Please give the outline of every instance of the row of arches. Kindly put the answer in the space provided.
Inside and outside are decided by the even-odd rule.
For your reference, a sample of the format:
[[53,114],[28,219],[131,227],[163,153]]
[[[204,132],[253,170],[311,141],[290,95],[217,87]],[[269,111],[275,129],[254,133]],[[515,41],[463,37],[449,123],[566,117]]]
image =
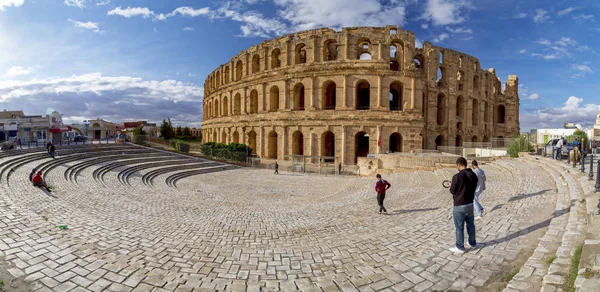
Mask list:
[[[437,115],[436,117],[437,125],[443,125],[446,120],[446,116],[447,98],[443,93],[439,93],[437,99],[437,106],[436,104]],[[461,120],[466,118],[467,112],[467,101],[462,95],[458,95],[456,103],[456,116]],[[476,127],[479,123],[480,105],[478,99],[473,99],[472,103],[471,120],[471,124]],[[505,122],[506,111],[505,106],[501,104],[497,106],[496,123],[500,124],[504,124]],[[489,105],[486,100],[484,103],[484,115],[483,117],[484,121],[489,121]]]
[[[243,102],[248,102],[246,113],[251,114],[258,113],[259,99],[259,95],[258,90],[254,89],[250,91],[249,100],[245,101],[240,93],[236,93],[233,98],[233,106],[231,110],[229,108],[229,101],[226,96],[221,99],[223,103],[219,104],[219,99],[209,100],[204,104],[205,118],[212,118],[225,117],[231,115],[241,115]],[[356,110],[369,110],[371,107],[371,86],[369,82],[365,80],[361,80],[356,84],[355,95],[355,104],[354,106]],[[322,96],[320,108],[326,110],[335,110],[337,107],[337,95],[338,85],[333,81],[329,80],[322,83],[321,97]],[[390,111],[399,111],[403,110],[403,97],[404,85],[398,81],[393,81],[389,87],[389,107]],[[305,94],[306,96],[306,89],[303,83],[299,82],[293,88],[290,103],[290,109],[297,111],[302,111],[307,108]],[[267,111],[273,112],[283,108],[280,104],[280,89],[277,85],[273,85],[268,90],[268,104]]]
[[[462,147],[463,145],[463,136],[461,135],[456,135],[454,143],[454,145],[448,144],[446,142],[446,137],[443,135],[438,135],[435,140],[435,144],[436,148],[437,149],[442,146],[451,146]],[[480,141],[480,138],[476,135],[475,135],[471,137],[471,141],[470,142],[476,143],[481,142],[488,143],[492,140],[489,137],[485,136]],[[503,139],[503,136],[499,136],[496,138],[500,139]]]

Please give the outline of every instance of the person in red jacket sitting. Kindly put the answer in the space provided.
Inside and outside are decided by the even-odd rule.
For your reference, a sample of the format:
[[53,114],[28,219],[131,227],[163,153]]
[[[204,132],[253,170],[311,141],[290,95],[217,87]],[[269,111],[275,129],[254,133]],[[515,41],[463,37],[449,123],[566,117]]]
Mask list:
[[377,193],[377,199],[379,207],[380,207],[379,211],[380,215],[382,212],[387,215],[387,211],[385,208],[383,204],[383,202],[385,198],[386,190],[390,188],[391,184],[388,182],[382,179],[380,174],[376,174],[377,181],[375,185],[375,189]]
[[37,187],[44,188],[49,192],[51,192],[44,180],[43,180],[41,171],[39,171],[33,176],[32,181],[33,185]]

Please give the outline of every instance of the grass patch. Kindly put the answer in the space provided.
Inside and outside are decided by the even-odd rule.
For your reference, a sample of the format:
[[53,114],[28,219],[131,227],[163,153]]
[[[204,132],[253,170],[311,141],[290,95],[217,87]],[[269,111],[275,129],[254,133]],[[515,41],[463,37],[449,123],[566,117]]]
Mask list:
[[511,281],[512,280],[514,276],[518,274],[520,270],[520,268],[516,268],[509,273],[510,274],[505,275],[502,279],[502,281],[507,283]]
[[550,267],[550,266],[557,257],[554,254],[544,260],[545,265],[546,267]]
[[574,254],[571,260],[571,263],[567,277],[564,289],[564,291],[570,292],[574,292],[576,291],[575,286],[575,281],[577,277],[579,265],[581,258],[583,247],[583,245],[579,245],[575,250]]

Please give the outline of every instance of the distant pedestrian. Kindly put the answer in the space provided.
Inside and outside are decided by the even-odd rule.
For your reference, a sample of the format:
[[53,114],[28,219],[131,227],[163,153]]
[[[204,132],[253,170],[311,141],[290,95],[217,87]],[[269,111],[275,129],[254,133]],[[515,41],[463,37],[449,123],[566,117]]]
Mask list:
[[275,162],[275,166],[274,167],[275,170],[274,174],[279,174],[278,170],[279,166],[277,162]]
[[450,188],[450,192],[453,196],[454,205],[453,210],[453,218],[456,230],[456,239],[455,246],[449,249],[451,252],[458,253],[465,253],[464,238],[464,228],[466,224],[469,245],[474,248],[476,247],[476,243],[475,226],[473,212],[473,201],[478,181],[477,175],[472,170],[467,167],[467,160],[463,157],[459,157],[456,162],[459,172],[453,176]]
[[338,175],[341,175],[342,167],[342,163],[340,162],[338,166]]
[[478,166],[478,162],[474,159],[472,162],[473,171],[476,175],[478,179],[477,186],[475,191],[474,200],[473,202],[476,215],[475,219],[480,219],[483,214],[484,209],[480,203],[481,197],[482,192],[486,189],[486,179],[485,172]]
[[55,152],[56,150],[54,145],[52,143],[49,148],[49,154],[51,158],[55,159]]
[[18,149],[22,149],[22,142],[20,137],[17,137],[17,146],[20,148]]
[[49,155],[50,152],[50,147],[52,144],[49,140],[46,145],[46,148]]
[[377,194],[377,200],[379,207],[379,213],[381,214],[382,212],[387,215],[387,211],[384,206],[384,201],[386,193],[387,190],[391,187],[390,183],[382,179],[381,174],[376,174],[377,181],[375,185],[375,190]]

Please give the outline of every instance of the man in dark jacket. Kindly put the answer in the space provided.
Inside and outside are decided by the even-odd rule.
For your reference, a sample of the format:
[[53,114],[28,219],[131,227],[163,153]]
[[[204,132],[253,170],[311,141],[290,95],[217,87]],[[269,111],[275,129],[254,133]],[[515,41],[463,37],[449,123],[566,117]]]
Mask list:
[[475,248],[476,246],[476,240],[474,219],[473,210],[473,201],[475,192],[477,187],[478,179],[476,175],[471,169],[467,168],[467,160],[463,157],[459,157],[456,162],[459,172],[453,176],[450,189],[450,192],[453,196],[454,204],[453,211],[453,215],[456,231],[456,245],[449,250],[455,253],[465,253],[464,240],[464,225],[467,224],[468,242],[469,246]]
[[386,193],[387,190],[391,187],[390,183],[382,179],[381,175],[377,173],[376,178],[377,180],[375,186],[375,190],[377,194],[377,200],[379,207],[379,214],[383,214],[382,213],[387,215],[387,211],[384,206],[384,201]]

